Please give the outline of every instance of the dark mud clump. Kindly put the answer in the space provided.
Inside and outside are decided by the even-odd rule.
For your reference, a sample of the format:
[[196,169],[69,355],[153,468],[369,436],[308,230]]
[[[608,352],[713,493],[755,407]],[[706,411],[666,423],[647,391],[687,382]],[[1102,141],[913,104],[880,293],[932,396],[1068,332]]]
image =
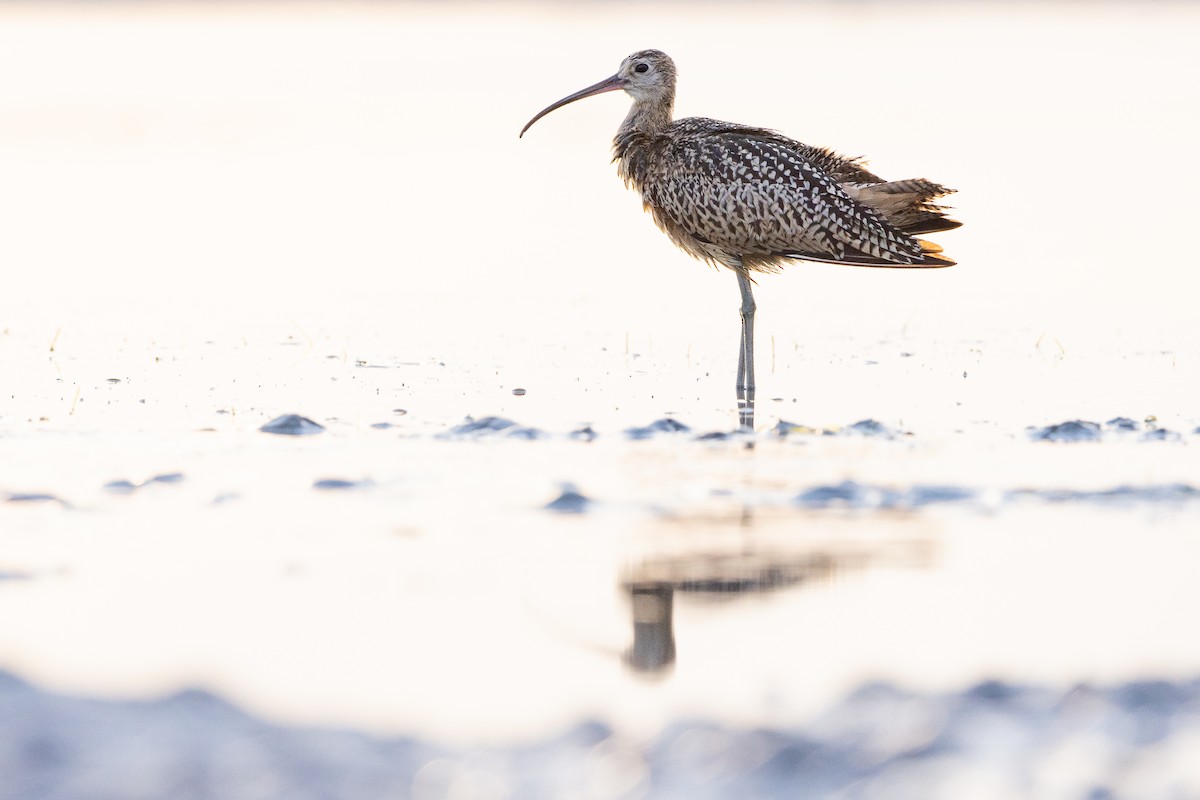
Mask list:
[[648,439],[661,434],[690,432],[690,427],[670,417],[666,417],[655,421],[646,426],[630,428],[624,431],[625,435],[632,440]]
[[259,430],[263,432],[282,435],[313,435],[323,432],[325,428],[312,420],[296,414],[287,414],[276,418],[263,425]]

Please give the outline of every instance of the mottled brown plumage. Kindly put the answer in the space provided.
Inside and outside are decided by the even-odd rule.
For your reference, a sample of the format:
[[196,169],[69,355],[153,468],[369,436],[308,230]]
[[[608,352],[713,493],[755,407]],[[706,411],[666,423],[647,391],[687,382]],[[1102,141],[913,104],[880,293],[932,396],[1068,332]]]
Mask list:
[[769,130],[703,118],[672,119],[676,80],[675,63],[659,50],[643,50],[626,57],[616,75],[558,101],[532,118],[521,133],[553,109],[595,94],[621,89],[632,96],[634,102],[614,140],[614,160],[625,183],[638,191],[658,226],[685,252],[708,263],[724,265],[737,273],[741,290],[743,325],[738,390],[753,408],[753,302],[749,272],[774,271],[794,259],[861,266],[911,268],[952,266],[955,262],[942,255],[940,247],[915,236],[959,227],[934,200],[954,191],[921,178],[888,182],[868,171],[859,159],[845,158],[828,149],[806,145]]

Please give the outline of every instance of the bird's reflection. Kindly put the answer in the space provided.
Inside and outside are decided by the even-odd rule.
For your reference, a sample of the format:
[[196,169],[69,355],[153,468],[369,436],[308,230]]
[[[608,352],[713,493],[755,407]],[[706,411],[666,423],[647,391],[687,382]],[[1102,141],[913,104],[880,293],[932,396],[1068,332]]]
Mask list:
[[[626,568],[618,583],[628,601],[634,639],[623,655],[623,662],[633,672],[648,677],[664,677],[675,664],[677,654],[673,615],[677,597],[701,601],[723,601],[826,582],[838,574],[865,568],[874,563],[927,565],[930,554],[929,541],[907,539],[888,542],[823,544],[796,542],[792,548],[777,540],[757,547],[752,539],[741,539],[741,547],[725,551],[715,548],[648,555]],[[746,512],[736,525],[743,530],[753,525],[753,516]]]
[[673,626],[673,599],[675,589],[669,584],[647,583],[630,585],[625,588],[629,595],[634,637],[632,645],[625,653],[624,661],[633,671],[641,673],[658,673],[672,666],[675,660],[675,646]]
[[644,562],[630,572],[622,584],[622,591],[628,596],[633,628],[633,642],[624,655],[625,664],[635,672],[649,674],[665,672],[675,663],[676,653],[673,625],[673,611],[675,592],[710,599],[727,599],[738,595],[770,592],[807,581],[827,578],[838,568],[838,560],[830,554],[821,553],[805,556],[778,554],[701,555],[657,559]]

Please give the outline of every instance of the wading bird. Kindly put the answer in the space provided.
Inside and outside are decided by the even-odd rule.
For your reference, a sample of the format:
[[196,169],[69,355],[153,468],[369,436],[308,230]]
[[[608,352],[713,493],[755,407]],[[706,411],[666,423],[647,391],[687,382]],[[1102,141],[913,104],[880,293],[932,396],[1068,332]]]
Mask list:
[[843,157],[828,149],[806,145],[767,129],[702,118],[672,119],[677,74],[673,61],[660,50],[643,50],[626,57],[615,75],[559,100],[536,114],[521,131],[521,136],[544,115],[574,101],[609,91],[624,90],[634,101],[613,142],[614,162],[627,186],[637,189],[656,223],[677,246],[694,258],[735,271],[741,295],[741,332],[736,386],[741,426],[752,428],[755,386],[754,369],[752,272],[776,272],[791,259],[861,266],[903,268],[947,267],[956,263],[940,254],[941,248],[914,235],[950,230],[962,224],[945,216],[946,209],[931,201],[954,191],[924,179],[886,181],[865,169],[861,159]]

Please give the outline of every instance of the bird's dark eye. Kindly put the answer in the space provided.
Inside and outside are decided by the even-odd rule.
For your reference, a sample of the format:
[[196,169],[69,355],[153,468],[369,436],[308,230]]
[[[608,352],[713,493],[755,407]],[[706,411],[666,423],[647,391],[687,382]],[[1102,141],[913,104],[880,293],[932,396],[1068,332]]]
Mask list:
[[640,63],[635,66],[634,71],[638,73],[646,73],[649,69],[649,65],[645,63]]

